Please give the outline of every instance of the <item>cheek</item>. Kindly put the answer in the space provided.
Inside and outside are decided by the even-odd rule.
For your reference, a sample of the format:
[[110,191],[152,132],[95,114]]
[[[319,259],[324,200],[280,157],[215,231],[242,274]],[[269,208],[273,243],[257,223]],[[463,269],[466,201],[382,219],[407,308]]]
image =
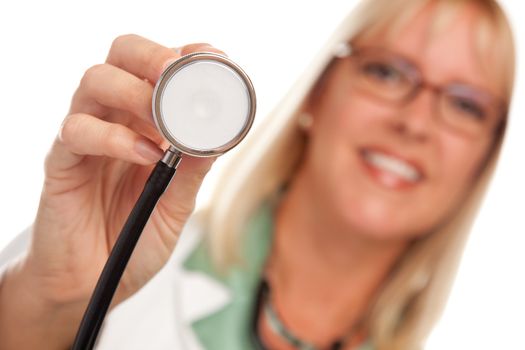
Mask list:
[[376,142],[381,139],[381,135],[384,131],[384,123],[391,111],[387,108],[362,98],[352,99],[351,95],[346,94],[346,99],[342,97],[325,106],[315,114],[314,128],[311,132],[309,146],[309,172],[311,176],[312,190],[320,207],[328,210],[334,222],[338,222],[349,229],[377,236],[397,235],[399,231],[406,233],[408,219],[403,215],[399,215],[400,212],[409,212],[399,199],[372,188],[366,179],[360,164],[359,147],[370,142]]
[[439,171],[436,175],[436,190],[440,192],[444,196],[448,196],[453,203],[461,201],[477,179],[477,171],[489,149],[489,143],[485,141],[479,141],[469,140],[449,133],[441,136],[440,148],[438,149],[437,162],[439,165]]
[[340,89],[332,93],[332,99],[319,107],[322,107],[314,112],[315,117],[314,128],[311,134],[312,141],[316,144],[316,148],[330,149],[333,151],[348,152],[348,147],[363,139],[367,139],[373,132],[379,128],[384,115],[388,113],[388,109],[370,101],[365,98],[354,98],[351,92]]

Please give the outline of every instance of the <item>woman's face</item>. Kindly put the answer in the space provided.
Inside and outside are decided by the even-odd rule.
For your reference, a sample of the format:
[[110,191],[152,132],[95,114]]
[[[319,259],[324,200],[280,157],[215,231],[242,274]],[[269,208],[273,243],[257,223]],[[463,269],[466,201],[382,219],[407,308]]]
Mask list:
[[[438,110],[438,93],[433,88],[424,88],[406,103],[393,105],[385,103],[355,87],[352,81],[351,59],[336,59],[327,74],[317,96],[311,99],[310,111],[314,120],[309,136],[306,166],[320,205],[326,208],[349,229],[382,238],[409,238],[427,232],[451,215],[467,194],[476,178],[476,173],[492,146],[494,137],[491,132],[475,136],[463,133],[447,124]],[[406,23],[394,40],[388,40],[388,35],[365,36],[353,43],[356,48],[369,47],[380,48],[404,58],[418,67],[424,80],[432,86],[445,87],[457,82],[496,96],[500,95],[499,84],[488,76],[476,55],[475,41],[477,28],[476,21],[482,14],[475,7],[466,6],[456,13],[461,20],[451,20],[446,28],[429,37],[429,15],[433,9],[427,8]],[[388,79],[387,72],[377,71],[373,66],[370,74],[379,79]],[[455,105],[448,108],[467,108],[466,113],[476,114],[465,105]]]

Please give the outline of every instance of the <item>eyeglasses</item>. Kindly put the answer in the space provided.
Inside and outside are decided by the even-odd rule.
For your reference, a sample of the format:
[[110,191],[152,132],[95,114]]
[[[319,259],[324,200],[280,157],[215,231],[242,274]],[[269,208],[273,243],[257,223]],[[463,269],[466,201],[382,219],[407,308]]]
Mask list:
[[344,55],[339,55],[338,58],[349,60],[350,66],[351,83],[355,89],[379,101],[396,106],[401,106],[406,104],[416,97],[421,90],[427,88],[433,91],[436,97],[435,112],[443,123],[452,130],[472,138],[480,137],[499,131],[505,121],[506,105],[501,99],[480,88],[459,82],[455,82],[442,86],[438,86],[425,81],[418,67],[407,59],[383,49],[367,48],[353,48]]

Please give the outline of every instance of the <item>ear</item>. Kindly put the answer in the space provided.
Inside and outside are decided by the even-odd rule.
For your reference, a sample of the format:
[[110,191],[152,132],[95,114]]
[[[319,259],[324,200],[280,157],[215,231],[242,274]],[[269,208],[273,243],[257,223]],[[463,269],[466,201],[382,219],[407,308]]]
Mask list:
[[312,129],[313,121],[313,115],[308,112],[304,111],[299,114],[297,122],[299,127],[304,133],[309,134],[311,127]]

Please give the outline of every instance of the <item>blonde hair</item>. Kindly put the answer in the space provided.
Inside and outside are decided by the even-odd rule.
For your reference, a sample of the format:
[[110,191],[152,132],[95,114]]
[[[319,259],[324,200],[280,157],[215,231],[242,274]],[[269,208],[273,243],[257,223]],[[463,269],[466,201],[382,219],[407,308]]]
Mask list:
[[[280,187],[289,181],[301,159],[305,143],[304,134],[299,130],[297,121],[309,93],[332,59],[335,48],[341,43],[357,35],[381,28],[393,29],[408,19],[414,12],[428,4],[435,3],[439,5],[434,13],[439,14],[434,20],[436,28],[440,27],[458,3],[473,3],[483,11],[486,24],[479,23],[480,41],[476,44],[481,50],[497,44],[497,52],[508,65],[502,67],[504,99],[509,102],[512,90],[514,71],[514,49],[511,31],[505,15],[497,3],[491,0],[368,0],[361,3],[356,10],[343,21],[303,74],[267,118],[260,128],[251,134],[223,172],[221,178],[208,207],[204,209],[204,221],[213,260],[218,268],[223,270],[239,261],[239,239],[251,214],[262,201],[275,194]],[[442,312],[469,230],[494,170],[502,143],[502,137],[496,137],[493,150],[487,159],[482,173],[459,211],[439,228],[413,243],[397,264],[372,305],[368,325],[369,335],[376,349],[401,349],[405,350],[421,348],[426,337]]]

